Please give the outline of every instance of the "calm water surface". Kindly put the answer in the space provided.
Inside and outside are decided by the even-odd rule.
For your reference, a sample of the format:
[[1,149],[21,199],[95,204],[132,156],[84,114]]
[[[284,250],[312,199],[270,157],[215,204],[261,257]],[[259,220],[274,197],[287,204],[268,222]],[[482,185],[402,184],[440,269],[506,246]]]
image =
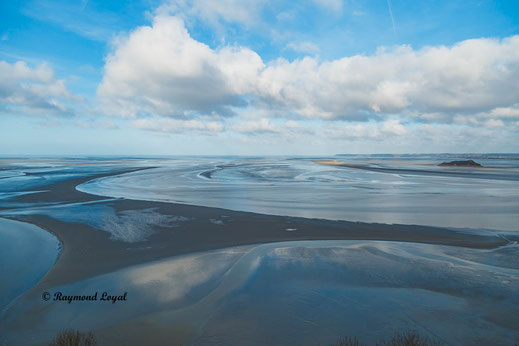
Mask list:
[[[180,343],[268,344],[273,342],[307,344],[332,343],[344,335],[357,335],[366,342],[373,343],[397,330],[412,329],[450,343],[490,344],[497,342],[510,345],[519,340],[517,330],[519,311],[519,256],[517,243],[512,242],[501,248],[486,250],[391,242],[343,241],[290,242],[226,249],[189,255],[136,266],[53,289],[76,294],[90,294],[96,291],[128,292],[128,302],[116,307],[90,303],[64,304],[31,299],[20,294],[35,285],[56,260],[60,243],[49,233],[33,225],[0,218],[0,274],[2,278],[0,308],[12,304],[2,317],[4,323],[0,334],[15,344],[50,337],[65,327],[94,330],[100,336],[126,335],[128,343],[147,343],[131,333],[144,325],[158,327],[167,323],[167,332],[181,325],[174,335]],[[519,231],[519,155],[409,155],[404,156],[338,156],[333,158],[350,165],[346,167],[321,165],[308,158],[270,157],[214,157],[178,158],[0,160],[0,213],[3,217],[42,214],[68,222],[86,223],[110,232],[112,241],[145,241],[155,230],[150,225],[184,222],[180,217],[170,220],[150,209],[117,216],[108,204],[111,197],[175,202],[271,214],[373,222],[415,224],[501,231],[503,235]],[[154,167],[146,170],[92,180],[77,187],[81,191],[108,197],[103,202],[70,204],[59,201],[35,204],[15,202],[16,195],[45,191],[46,184],[131,167]],[[15,330],[16,321],[44,308],[46,318],[29,330]],[[472,158],[486,168],[461,168],[437,167],[439,162]],[[120,224],[136,225],[131,237],[121,237]]]
[[55,331],[64,328],[93,329],[100,338],[117,337],[122,343],[132,345],[146,344],[158,336],[174,344],[215,344],[238,345],[291,344],[303,345],[332,344],[345,335],[354,335],[370,345],[400,330],[417,330],[422,334],[450,344],[514,344],[519,337],[517,326],[519,322],[519,256],[517,244],[492,250],[479,250],[409,243],[364,241],[312,241],[308,242],[289,242],[232,248],[192,254],[131,267],[68,285],[50,288],[50,292],[91,295],[105,291],[121,294],[127,291],[127,301],[113,304],[104,302],[49,302],[22,300],[10,311],[5,328],[9,328],[26,314],[45,308],[40,322],[28,332],[4,331],[8,340],[22,343],[31,338],[51,337]]
[[0,218],[0,278],[1,282],[0,289],[0,312],[12,301],[18,296],[36,284],[41,278],[52,266],[55,262],[59,254],[60,244],[57,238],[50,233],[38,227],[31,224]]
[[[357,167],[343,167],[320,165],[309,159],[277,158],[198,158],[165,160],[153,162],[158,168],[94,180],[78,186],[78,190],[90,193],[114,197],[166,201],[270,214],[369,222],[413,224],[448,227],[517,231],[519,223],[519,156],[497,156],[481,155],[460,157],[453,156],[359,157],[334,157],[340,161],[355,165]],[[439,162],[473,158],[486,168],[463,168],[437,167]]]

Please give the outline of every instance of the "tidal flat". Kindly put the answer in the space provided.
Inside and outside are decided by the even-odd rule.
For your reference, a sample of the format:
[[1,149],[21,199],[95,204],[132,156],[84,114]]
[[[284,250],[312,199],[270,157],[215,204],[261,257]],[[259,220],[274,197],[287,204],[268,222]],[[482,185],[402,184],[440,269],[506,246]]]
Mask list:
[[[61,330],[69,328],[93,332],[99,344],[176,344],[329,344],[351,334],[371,344],[398,331],[415,330],[444,344],[513,344],[519,342],[519,234],[516,227],[519,213],[519,170],[516,158],[478,158],[486,168],[484,173],[471,168],[437,168],[443,157],[376,157],[332,158],[375,169],[319,164],[312,158],[180,157],[176,158],[150,158],[0,159],[0,214],[2,245],[15,250],[2,255],[3,268],[29,267],[24,279],[7,273],[0,292],[5,299],[0,320],[0,344],[46,344]],[[126,299],[117,302],[52,300],[57,291],[63,295],[125,295]],[[45,259],[30,262],[20,257],[25,250]],[[48,247],[33,247],[48,236]],[[8,233],[23,239],[16,243]],[[18,293],[8,295],[17,284]]]

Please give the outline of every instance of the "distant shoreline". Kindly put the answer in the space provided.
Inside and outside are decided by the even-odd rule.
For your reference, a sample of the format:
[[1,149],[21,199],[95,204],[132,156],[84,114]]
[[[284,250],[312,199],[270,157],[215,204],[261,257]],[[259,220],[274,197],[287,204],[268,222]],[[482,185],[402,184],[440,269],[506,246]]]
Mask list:
[[[419,169],[395,168],[378,167],[361,164],[354,164],[345,162],[341,162],[334,159],[327,159],[325,160],[313,160],[314,163],[324,165],[349,168],[358,169],[369,171],[402,174],[424,175],[437,176],[443,176],[476,179],[502,180],[513,181],[519,181],[519,178],[512,176],[496,176],[491,173],[492,167],[474,167],[468,166],[460,167],[446,166],[447,169],[442,170],[443,166],[439,169],[435,170]],[[457,171],[453,169],[460,169],[465,168],[476,170],[477,168],[477,172],[467,171]]]

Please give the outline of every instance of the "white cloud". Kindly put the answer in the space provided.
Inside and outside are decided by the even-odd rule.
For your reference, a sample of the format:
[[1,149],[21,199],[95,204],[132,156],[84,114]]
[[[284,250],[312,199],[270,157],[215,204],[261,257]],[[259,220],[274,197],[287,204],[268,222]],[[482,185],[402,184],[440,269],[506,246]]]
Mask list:
[[225,46],[215,49],[192,39],[180,18],[168,16],[157,16],[151,26],[140,27],[115,45],[115,51],[107,59],[103,81],[97,93],[112,113],[133,117],[145,113],[188,119],[202,115],[233,115],[235,110],[250,103],[249,108],[270,110],[304,118],[358,120],[379,119],[391,114],[416,118],[429,122],[452,122],[455,116],[465,117],[485,112],[491,115],[512,107],[519,99],[519,89],[515,86],[519,78],[519,35],[501,40],[491,39],[478,39],[463,41],[451,47],[439,46],[415,50],[408,46],[399,46],[392,49],[381,49],[372,56],[359,55],[323,62],[311,57],[290,61],[279,59],[266,63],[253,50],[237,46]]
[[519,104],[517,104],[510,107],[499,107],[491,110],[490,114],[486,114],[486,117],[496,118],[511,119],[519,119]]
[[519,106],[515,104],[509,107],[499,107],[486,111],[477,113],[455,114],[453,117],[443,113],[431,114],[424,114],[420,115],[420,118],[429,120],[434,119],[438,122],[442,122],[449,123],[452,119],[452,123],[461,125],[482,126],[489,128],[495,128],[507,126],[513,124],[514,120],[519,119]]
[[314,134],[314,131],[308,126],[303,125],[295,121],[291,120],[279,123],[274,123],[270,120],[263,117],[262,119],[250,121],[243,121],[236,124],[231,127],[231,130],[240,133],[250,135],[274,135],[281,137],[291,138],[307,134]]
[[499,143],[503,146],[499,141],[509,140],[508,136],[498,135],[499,130],[482,127],[474,127],[463,125],[431,124],[422,124],[412,130],[408,140],[409,145],[416,143],[421,143],[421,145],[426,146],[425,151],[428,147],[437,149],[442,147],[449,148],[444,151],[452,151],[452,148],[457,148],[456,150],[462,151],[466,148],[472,148],[486,146]]
[[381,113],[399,114],[438,113],[448,117],[457,113],[474,113],[516,103],[519,98],[519,88],[514,87],[519,76],[519,35],[502,40],[482,39],[463,41],[451,47],[426,47],[417,51],[405,45],[389,50],[380,49],[374,56],[354,56],[320,63],[316,58],[306,58],[292,62],[282,59],[272,62],[260,73],[258,95],[268,102],[283,106],[307,118],[342,119],[370,118]]
[[380,128],[377,124],[369,123],[356,124],[348,123],[337,123],[327,125],[322,129],[321,134],[324,138],[332,139],[345,140],[354,140],[358,139],[367,140],[372,140],[377,138],[381,135]]
[[388,133],[398,135],[402,135],[407,133],[407,131],[403,125],[397,120],[389,120],[381,124],[382,125],[381,130],[386,133]]
[[213,121],[187,120],[183,120],[167,118],[154,118],[146,119],[138,119],[132,122],[133,127],[145,130],[164,133],[172,133],[195,132],[208,134],[220,132],[224,130],[223,122]]
[[160,16],[155,18],[152,27],[145,26],[137,29],[127,38],[115,44],[116,50],[107,59],[103,81],[97,90],[109,113],[135,118],[139,113],[144,113],[181,118],[191,117],[193,112],[201,114],[233,115],[232,107],[241,107],[247,105],[243,96],[249,92],[263,63],[258,55],[247,48],[226,46],[218,50],[213,50],[206,45],[192,39],[185,28],[182,20],[176,17],[166,17]]
[[502,120],[496,119],[490,119],[485,122],[485,127],[490,128],[499,128],[504,127],[504,123]]
[[9,113],[19,113],[53,115],[71,115],[72,111],[68,106],[68,102],[80,100],[79,98],[71,94],[66,87],[64,81],[55,78],[54,72],[48,65],[44,63],[32,68],[28,66],[22,60],[12,64],[0,60],[0,112]]
[[259,120],[253,121],[249,121],[241,122],[233,126],[232,129],[237,132],[258,134],[263,133],[274,133],[278,132],[277,128],[267,119],[264,118]]
[[390,120],[380,123],[375,123],[371,122],[367,123],[355,123],[331,122],[323,127],[322,134],[324,138],[347,140],[383,140],[392,137],[403,135],[408,133],[407,129],[397,120]]

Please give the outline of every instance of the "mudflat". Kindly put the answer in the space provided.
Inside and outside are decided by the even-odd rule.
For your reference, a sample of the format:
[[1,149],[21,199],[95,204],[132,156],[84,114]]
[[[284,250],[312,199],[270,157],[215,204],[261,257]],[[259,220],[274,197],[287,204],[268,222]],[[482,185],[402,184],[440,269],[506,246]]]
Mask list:
[[[182,254],[240,245],[299,240],[383,240],[424,243],[479,248],[492,248],[505,245],[508,241],[496,235],[474,234],[456,230],[414,225],[394,225],[276,216],[181,204],[123,199],[110,199],[77,191],[74,187],[86,181],[110,175],[109,172],[86,177],[71,179],[42,187],[43,192],[19,196],[12,201],[33,204],[54,202],[59,203],[83,203],[87,202],[91,205],[104,205],[114,209],[116,214],[152,208],[157,213],[169,216],[180,216],[187,220],[168,227],[164,225],[156,226],[155,232],[144,241],[132,242],[114,241],[109,233],[86,224],[65,222],[49,216],[35,214],[8,217],[34,224],[55,234],[63,244],[63,250],[57,262],[39,283],[40,288],[50,285],[62,284],[109,272],[128,266]],[[121,170],[111,174],[122,174]]]

